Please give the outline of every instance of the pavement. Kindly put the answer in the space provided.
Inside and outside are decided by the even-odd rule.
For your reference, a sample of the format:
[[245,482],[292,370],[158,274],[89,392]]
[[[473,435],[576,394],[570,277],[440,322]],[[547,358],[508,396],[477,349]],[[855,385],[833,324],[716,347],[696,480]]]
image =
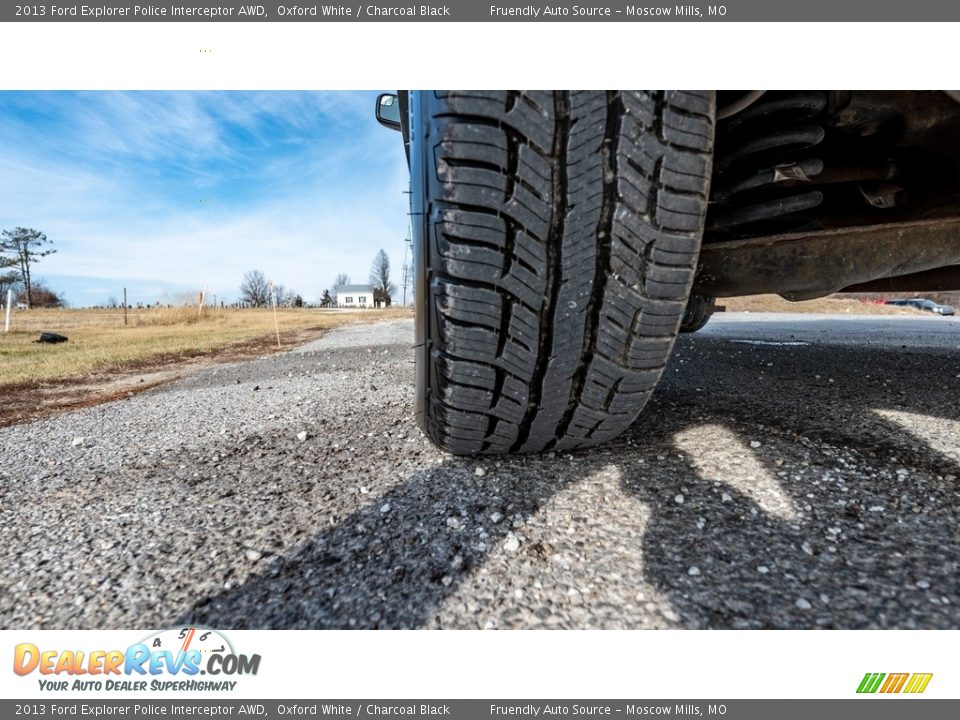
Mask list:
[[412,322],[345,327],[289,353],[206,369],[174,383],[115,402],[0,430],[0,628],[158,628],[190,622],[218,628],[957,628],[960,618],[960,321],[945,318],[721,314],[696,335],[683,336],[649,407],[622,438],[597,450],[532,457],[456,458],[440,452],[421,436],[413,420]]

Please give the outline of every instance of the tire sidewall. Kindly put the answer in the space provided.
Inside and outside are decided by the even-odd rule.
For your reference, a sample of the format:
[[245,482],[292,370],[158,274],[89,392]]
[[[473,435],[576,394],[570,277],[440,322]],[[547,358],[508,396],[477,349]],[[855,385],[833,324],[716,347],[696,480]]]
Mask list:
[[432,333],[429,267],[429,187],[432,170],[428,151],[430,126],[425,91],[410,91],[409,98],[410,205],[414,265],[415,347],[416,400],[415,413],[417,422],[423,432],[427,432],[429,396],[430,392],[429,363]]

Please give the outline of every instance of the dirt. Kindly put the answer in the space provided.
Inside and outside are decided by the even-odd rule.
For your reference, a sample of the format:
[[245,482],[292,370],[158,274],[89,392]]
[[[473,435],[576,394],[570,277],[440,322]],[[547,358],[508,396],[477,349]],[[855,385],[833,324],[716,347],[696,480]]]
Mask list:
[[0,386],[4,402],[0,406],[0,428],[53,416],[73,410],[121,399],[168,383],[213,365],[262,357],[287,350],[322,336],[326,330],[319,328],[281,332],[279,348],[275,334],[264,335],[210,350],[162,355],[139,361],[112,366],[93,373],[69,376],[52,380],[23,382]]
[[866,302],[853,298],[840,295],[799,302],[792,302],[778,296],[769,294],[753,296],[717,299],[716,304],[725,308],[727,312],[769,312],[835,314],[866,315],[921,315],[926,314],[913,308],[894,306],[873,302]]
[[[0,428],[124,398],[170,382],[214,364],[236,361],[269,355],[323,336],[324,330],[319,328],[281,332],[281,348],[277,348],[275,334],[268,334],[212,350],[156,356],[147,360],[112,366],[91,374],[77,375],[46,381],[36,381],[0,386],[4,401],[0,406]],[[862,302],[847,298],[830,298],[794,303],[772,295],[744,298],[723,298],[716,302],[730,312],[813,312],[837,314],[918,315],[918,310]]]

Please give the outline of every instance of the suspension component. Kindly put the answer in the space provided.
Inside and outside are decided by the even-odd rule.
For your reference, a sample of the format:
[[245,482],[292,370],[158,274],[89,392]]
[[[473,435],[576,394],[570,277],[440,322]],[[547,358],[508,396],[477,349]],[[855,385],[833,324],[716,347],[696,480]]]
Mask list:
[[859,125],[841,127],[837,120],[851,94],[844,92],[806,91],[768,91],[740,112],[717,125],[717,149],[706,241],[711,242],[776,233],[820,230],[835,207],[888,209],[907,198],[903,188],[898,186],[899,166],[890,156],[890,139],[896,135],[896,118],[880,116],[862,121]]

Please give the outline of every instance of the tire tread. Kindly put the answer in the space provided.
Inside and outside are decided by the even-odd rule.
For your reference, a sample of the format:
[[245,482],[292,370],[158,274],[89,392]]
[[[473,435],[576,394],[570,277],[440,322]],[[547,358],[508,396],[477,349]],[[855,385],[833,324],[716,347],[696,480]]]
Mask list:
[[422,93],[420,114],[426,158],[422,263],[427,273],[427,331],[418,356],[427,378],[419,421],[426,434],[441,447],[460,454],[572,450],[611,440],[632,423],[652,392],[672,349],[692,285],[708,196],[714,124],[714,95],[708,91],[464,92]]

